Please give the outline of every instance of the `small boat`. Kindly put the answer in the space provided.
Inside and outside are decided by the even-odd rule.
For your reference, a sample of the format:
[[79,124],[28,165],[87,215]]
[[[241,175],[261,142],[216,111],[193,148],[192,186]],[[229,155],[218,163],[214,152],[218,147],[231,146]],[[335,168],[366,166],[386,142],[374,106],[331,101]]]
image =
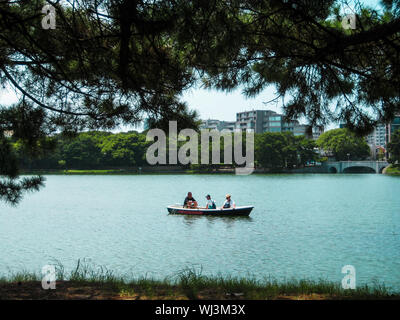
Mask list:
[[251,206],[241,206],[234,208],[229,208],[223,209],[219,208],[215,209],[197,208],[188,208],[178,205],[172,205],[167,207],[168,212],[171,214],[197,215],[204,215],[227,216],[249,216],[251,211],[255,207]]

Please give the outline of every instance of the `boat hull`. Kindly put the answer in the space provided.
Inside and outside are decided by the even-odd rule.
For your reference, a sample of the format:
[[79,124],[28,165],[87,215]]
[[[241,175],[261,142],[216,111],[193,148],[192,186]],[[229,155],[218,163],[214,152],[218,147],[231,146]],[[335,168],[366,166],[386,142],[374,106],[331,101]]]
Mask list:
[[215,209],[195,208],[197,209],[184,208],[180,206],[168,206],[167,209],[170,214],[194,215],[203,215],[226,216],[249,216],[251,212],[254,207],[252,206],[248,206],[236,207],[235,209],[231,208],[227,209]]

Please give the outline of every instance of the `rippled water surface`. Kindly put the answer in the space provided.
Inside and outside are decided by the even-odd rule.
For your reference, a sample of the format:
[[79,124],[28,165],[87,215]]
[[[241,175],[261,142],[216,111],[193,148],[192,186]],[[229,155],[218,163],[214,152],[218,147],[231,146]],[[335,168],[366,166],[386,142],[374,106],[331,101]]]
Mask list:
[[[0,275],[23,270],[40,271],[43,265],[59,261],[68,269],[74,267],[78,259],[86,258],[96,264],[105,266],[120,274],[148,275],[158,278],[174,275],[185,267],[202,268],[204,274],[221,274],[237,276],[253,275],[259,278],[271,276],[278,279],[292,278],[325,279],[336,281],[342,280],[341,268],[348,264],[355,265],[358,284],[379,281],[394,289],[400,290],[400,178],[366,173],[366,175],[257,175],[245,176],[223,175],[143,175],[109,176],[47,176],[46,186],[41,192],[27,195],[16,209],[0,202]],[[255,205],[249,218],[198,217],[167,215],[166,205],[182,202],[187,191],[192,191],[194,196],[201,204],[205,202],[205,194],[210,193],[220,206],[226,192],[230,192],[237,205]]]

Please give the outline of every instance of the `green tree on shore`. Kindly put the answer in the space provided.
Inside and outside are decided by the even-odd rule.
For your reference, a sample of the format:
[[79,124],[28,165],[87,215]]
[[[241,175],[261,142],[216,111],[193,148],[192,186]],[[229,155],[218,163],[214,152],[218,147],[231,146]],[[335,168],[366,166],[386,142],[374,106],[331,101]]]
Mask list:
[[110,135],[106,137],[100,142],[99,147],[101,148],[101,152],[104,156],[104,161],[101,165],[122,166],[143,166],[146,162],[145,156],[146,152],[146,148],[149,144],[146,140],[145,135],[134,132],[130,132],[128,133],[122,133]]
[[400,163],[400,130],[398,130],[392,134],[390,143],[388,145],[388,149],[390,156],[390,157],[389,161],[394,164],[395,163],[397,162],[398,166]]
[[274,133],[266,132],[261,134],[257,134],[255,140],[255,158],[257,165],[264,168],[277,169],[277,170],[285,168],[289,169],[305,165],[308,162],[315,161],[316,157],[314,141],[308,139],[303,136],[295,136],[291,133],[288,132],[284,133]]
[[14,144],[15,153],[18,159],[20,166],[25,169],[57,169],[61,167],[65,168],[67,163],[70,169],[98,169],[114,167],[128,167],[146,165],[145,157],[146,149],[149,144],[146,140],[146,135],[135,132],[119,133],[115,134],[107,132],[92,132],[79,133],[75,138],[66,138],[60,135],[53,138],[57,141],[54,151],[43,156],[37,159],[30,159],[26,154],[19,151],[20,147],[19,143]]
[[370,149],[364,138],[356,136],[355,134],[348,129],[344,128],[334,129],[323,133],[318,139],[316,143],[321,149],[327,152],[331,152],[337,161],[354,160],[362,160],[366,158],[370,155]]

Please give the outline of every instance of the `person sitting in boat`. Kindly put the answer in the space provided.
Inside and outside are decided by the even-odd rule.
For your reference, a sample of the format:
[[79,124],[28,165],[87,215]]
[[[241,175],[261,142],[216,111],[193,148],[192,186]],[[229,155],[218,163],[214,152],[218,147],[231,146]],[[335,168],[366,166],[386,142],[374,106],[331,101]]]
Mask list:
[[226,197],[226,199],[222,207],[223,208],[225,209],[230,208],[234,208],[232,209],[236,208],[235,202],[231,199],[231,195],[229,194],[227,194]]
[[205,208],[206,206],[206,209],[216,209],[216,204],[214,200],[212,200],[210,195],[208,194],[206,197],[207,201],[206,204]]
[[194,199],[191,192],[188,192],[188,194],[184,201],[184,205],[182,206],[186,207],[191,208],[196,208],[198,205],[197,201]]

